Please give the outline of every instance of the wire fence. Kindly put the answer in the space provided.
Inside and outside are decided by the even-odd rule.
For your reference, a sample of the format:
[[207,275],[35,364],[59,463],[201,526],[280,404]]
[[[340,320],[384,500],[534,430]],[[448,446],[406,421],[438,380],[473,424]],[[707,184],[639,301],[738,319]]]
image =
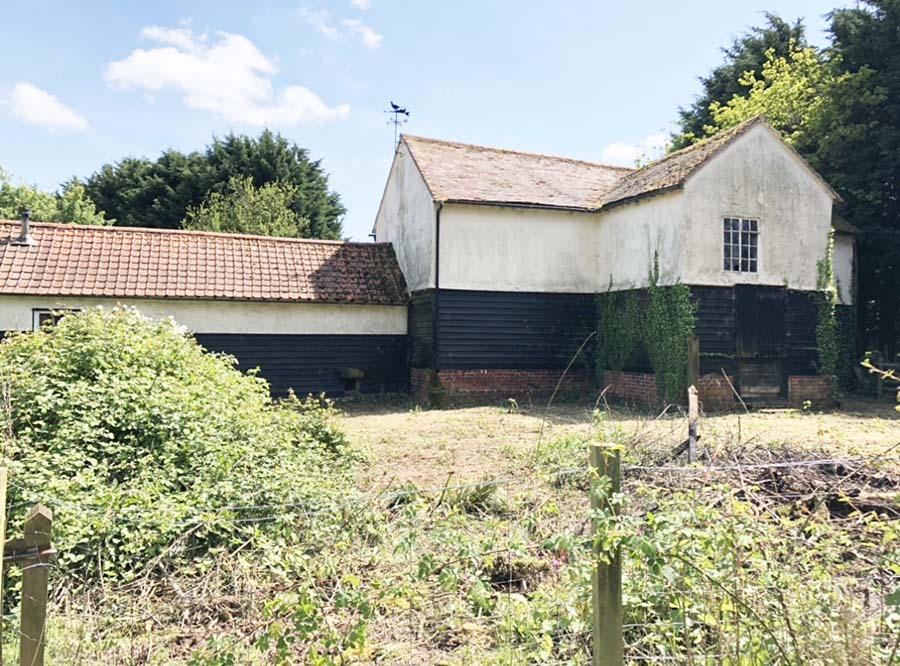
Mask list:
[[[74,544],[60,554],[60,563],[27,565],[49,569],[52,594],[48,635],[23,635],[18,614],[21,600],[37,601],[21,588],[18,571],[8,577],[4,638],[46,639],[51,664],[184,663],[199,666],[250,663],[394,663],[583,664],[592,661],[592,575],[598,566],[597,553],[621,553],[624,655],[627,663],[730,664],[900,664],[900,559],[890,544],[900,539],[900,481],[891,467],[900,461],[893,447],[880,455],[791,459],[752,457],[746,451],[717,453],[689,466],[645,455],[623,465],[622,492],[612,497],[587,462],[589,433],[578,455],[534,462],[519,474],[419,488],[392,484],[331,502],[270,502],[248,492],[246,503],[210,507],[172,521],[158,511],[80,504],[10,481],[21,500],[7,505],[8,516],[39,501],[52,508],[58,524],[74,513],[95,515],[108,528],[152,531],[165,520],[182,534],[127,578],[103,578],[103,548]],[[210,525],[256,528],[244,543],[199,551],[194,536]],[[591,492],[604,492],[610,511],[591,509]],[[73,567],[73,555],[96,566]],[[5,649],[1,663],[12,664],[13,650]],[[639,433],[624,443],[626,450],[645,434]]]

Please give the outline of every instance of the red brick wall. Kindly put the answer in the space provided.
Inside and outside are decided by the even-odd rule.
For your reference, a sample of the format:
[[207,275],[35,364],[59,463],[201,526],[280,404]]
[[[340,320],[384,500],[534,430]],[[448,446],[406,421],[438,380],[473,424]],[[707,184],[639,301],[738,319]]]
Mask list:
[[[656,382],[655,374],[618,371],[605,371],[600,389],[610,386],[606,394],[609,398],[650,405],[658,405],[660,400]],[[734,395],[725,378],[719,374],[708,374],[700,377],[698,392],[701,403],[704,409],[708,411],[731,408],[734,403]],[[729,377],[730,382],[734,383],[734,377]]]
[[605,371],[600,386],[601,391],[607,387],[606,397],[647,404],[657,404],[659,400],[655,377],[654,373],[642,373],[619,371]]
[[[411,387],[413,399],[420,404],[434,403],[447,398],[459,398],[467,400],[548,396],[553,393],[562,375],[562,370],[554,369],[519,370],[511,369],[443,370],[437,372],[413,368],[411,372]],[[576,392],[587,395],[595,391],[589,372],[582,368],[570,368],[559,388],[561,394]]]
[[697,388],[699,399],[703,409],[707,411],[728,409],[735,406],[735,397],[729,382],[733,385],[735,381],[734,376],[729,376],[727,381],[721,373],[711,373],[700,376]]
[[820,376],[801,376],[791,375],[788,379],[788,401],[791,406],[800,407],[807,399],[817,406],[831,406],[834,402],[834,396],[831,382],[828,377]]

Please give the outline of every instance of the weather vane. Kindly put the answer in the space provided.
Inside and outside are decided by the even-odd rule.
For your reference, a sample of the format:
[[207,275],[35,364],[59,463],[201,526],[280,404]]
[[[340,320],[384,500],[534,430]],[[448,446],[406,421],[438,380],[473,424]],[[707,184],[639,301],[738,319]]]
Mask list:
[[407,123],[410,115],[409,111],[391,101],[390,103],[391,109],[383,111],[391,116],[390,117],[387,124],[394,126],[394,141],[392,147],[395,151],[398,144],[399,127]]

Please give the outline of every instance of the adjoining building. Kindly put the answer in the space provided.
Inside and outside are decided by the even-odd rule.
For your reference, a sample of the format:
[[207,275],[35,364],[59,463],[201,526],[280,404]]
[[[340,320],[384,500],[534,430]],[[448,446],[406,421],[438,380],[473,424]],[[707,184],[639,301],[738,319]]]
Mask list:
[[20,222],[0,222],[0,331],[32,330],[65,312],[100,305],[130,304],[152,317],[171,317],[189,329],[205,348],[234,355],[244,371],[257,367],[279,397],[291,389],[300,394],[325,392],[337,396],[350,389],[366,392],[405,391],[408,385],[407,354],[407,288],[390,244],[348,243],[167,230],[32,223],[25,239]]

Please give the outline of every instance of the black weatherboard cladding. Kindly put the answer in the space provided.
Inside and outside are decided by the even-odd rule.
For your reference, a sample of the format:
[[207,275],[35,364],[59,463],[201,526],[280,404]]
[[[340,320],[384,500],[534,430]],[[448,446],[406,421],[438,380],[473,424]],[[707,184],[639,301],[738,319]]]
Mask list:
[[410,366],[416,368],[431,368],[433,361],[433,330],[434,318],[433,314],[434,302],[434,290],[427,290],[414,293],[410,297],[408,315],[408,327],[410,340],[409,344],[410,350]]
[[[496,292],[440,289],[438,324],[439,369],[535,369],[564,368],[595,327],[594,294],[537,293],[531,292]],[[589,364],[592,346],[589,342],[584,348],[581,361]]]
[[407,352],[407,337],[403,335],[348,335],[342,334],[320,335],[230,334],[195,334],[197,341],[210,351],[224,352],[235,356],[239,362],[238,368],[245,372],[258,366],[262,377],[270,383],[273,395],[285,396],[291,388],[299,396],[324,392],[330,395],[340,395],[345,392],[346,385],[340,374],[341,368],[357,368],[366,372],[359,385],[362,392],[394,392],[407,390],[408,381]]
[[[701,373],[721,373],[721,368],[730,374],[736,372],[737,336],[735,313],[735,287],[723,287],[691,286],[692,296],[698,307],[695,317],[695,333],[700,338],[701,361]],[[783,318],[783,345],[784,373],[790,375],[816,375],[818,358],[818,349],[816,339],[816,325],[819,312],[815,292],[785,290],[780,287],[768,287],[763,289],[784,293]]]

